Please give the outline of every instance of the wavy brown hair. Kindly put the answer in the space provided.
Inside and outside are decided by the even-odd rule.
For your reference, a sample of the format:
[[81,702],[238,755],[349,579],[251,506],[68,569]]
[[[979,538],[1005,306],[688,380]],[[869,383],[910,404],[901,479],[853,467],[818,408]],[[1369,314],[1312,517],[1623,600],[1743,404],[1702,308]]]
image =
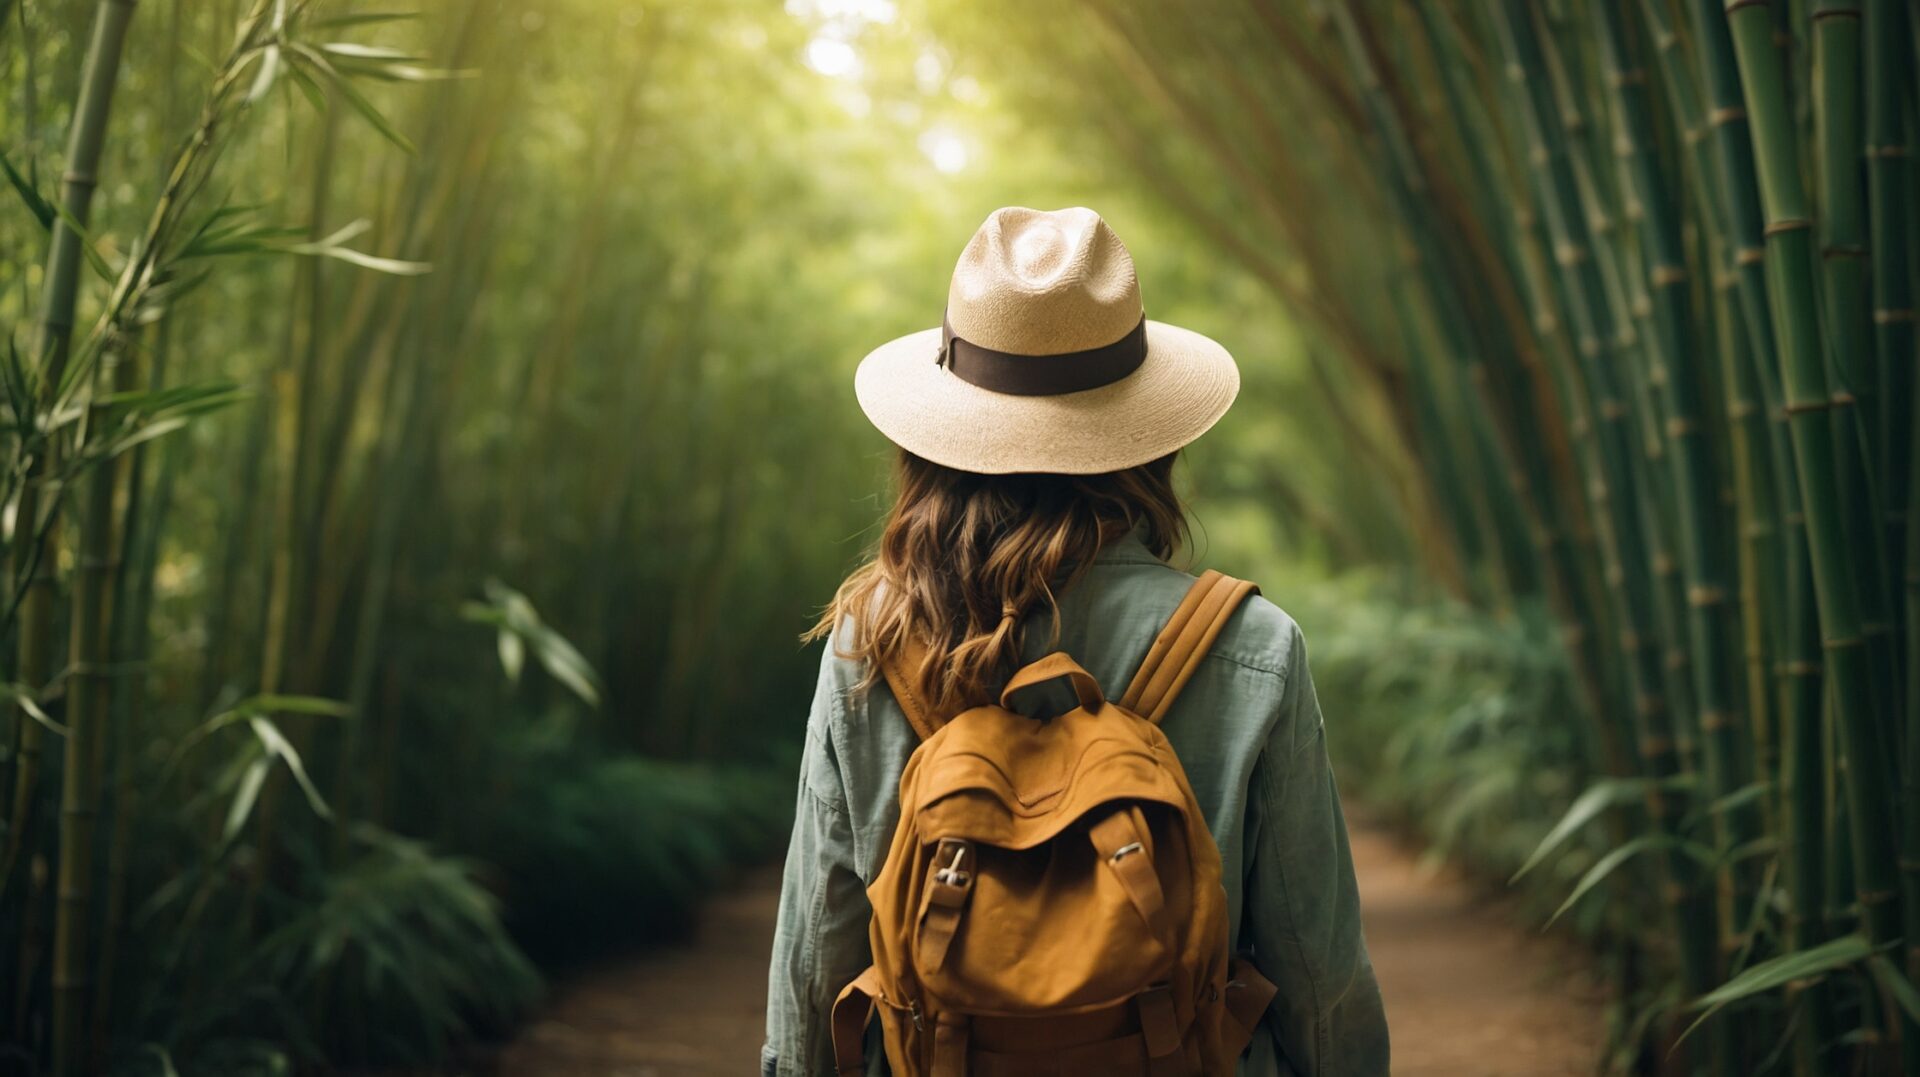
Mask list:
[[896,467],[898,492],[873,557],[845,580],[807,639],[826,637],[845,621],[850,630],[834,638],[839,654],[866,662],[863,689],[879,680],[881,665],[902,655],[911,639],[926,646],[917,674],[920,688],[941,714],[992,701],[1022,655],[1024,625],[1030,613],[1044,606],[1052,613],[1050,640],[1057,639],[1060,626],[1056,596],[1078,578],[1101,547],[1140,525],[1147,548],[1166,560],[1188,539],[1185,511],[1171,480],[1176,453],[1131,469],[1095,475],[1028,474],[986,475],[950,469],[901,450]]

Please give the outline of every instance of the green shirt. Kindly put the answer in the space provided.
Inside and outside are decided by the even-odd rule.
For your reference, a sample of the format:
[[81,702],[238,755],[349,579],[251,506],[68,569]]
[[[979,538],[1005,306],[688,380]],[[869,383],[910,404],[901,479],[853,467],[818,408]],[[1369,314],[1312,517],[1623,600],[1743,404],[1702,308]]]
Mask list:
[[[1247,1077],[1382,1077],[1388,1073],[1388,1037],[1381,999],[1363,939],[1354,872],[1301,631],[1280,608],[1256,595],[1233,616],[1164,720],[1164,730],[1182,762],[1222,857],[1234,949],[1248,953],[1280,990],[1239,1069]],[[918,740],[883,682],[866,693],[855,690],[863,670],[828,643],[810,713],[771,965],[763,1076],[798,1077],[833,1074],[828,1015],[837,991],[869,964],[867,884],[878,874],[898,818],[897,781]],[[1155,558],[1135,534],[1109,544],[1061,601],[1061,635],[1055,648],[1048,647],[1049,616],[1040,612],[1025,634],[1028,661],[1056,648],[1070,653],[1112,692],[1122,689],[1193,578]],[[869,1072],[885,1074],[875,1035],[869,1035]],[[1072,703],[1028,692],[1060,710]]]

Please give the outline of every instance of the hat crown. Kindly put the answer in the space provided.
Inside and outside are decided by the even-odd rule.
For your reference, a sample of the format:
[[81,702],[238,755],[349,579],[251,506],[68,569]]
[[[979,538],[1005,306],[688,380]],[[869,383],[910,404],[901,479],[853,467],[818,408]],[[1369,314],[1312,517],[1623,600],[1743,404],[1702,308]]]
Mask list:
[[1052,212],[1009,206],[991,214],[966,246],[956,267],[949,290],[947,320],[955,335],[983,347],[1016,355],[1057,355],[1103,347],[1123,338],[1141,322],[1143,311],[1135,268],[1126,247],[1094,210],[1076,207]]

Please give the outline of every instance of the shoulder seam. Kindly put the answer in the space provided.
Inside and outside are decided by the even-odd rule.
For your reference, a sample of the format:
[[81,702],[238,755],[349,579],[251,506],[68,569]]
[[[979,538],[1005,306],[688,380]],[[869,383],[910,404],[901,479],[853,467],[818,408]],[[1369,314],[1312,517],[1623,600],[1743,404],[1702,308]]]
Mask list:
[[1215,649],[1208,652],[1205,659],[1216,659],[1251,670],[1280,678],[1284,684],[1287,677],[1287,670],[1236,654]]

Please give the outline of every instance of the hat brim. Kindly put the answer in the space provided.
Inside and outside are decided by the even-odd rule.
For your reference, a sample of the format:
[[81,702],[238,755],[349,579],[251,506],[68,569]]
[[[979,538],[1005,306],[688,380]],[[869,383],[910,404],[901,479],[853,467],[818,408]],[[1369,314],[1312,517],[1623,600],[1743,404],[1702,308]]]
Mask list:
[[1146,321],[1147,357],[1133,373],[1108,385],[1063,395],[1027,396],[994,392],[966,382],[936,362],[943,334],[938,327],[900,337],[875,349],[860,364],[854,382],[861,410],[889,440],[920,457],[950,468],[984,474],[1034,473],[1093,474],[1123,470],[1153,461],[1191,443],[1218,421],[1236,397],[1241,379],[1233,359],[1224,347],[1202,334],[1150,320]]

